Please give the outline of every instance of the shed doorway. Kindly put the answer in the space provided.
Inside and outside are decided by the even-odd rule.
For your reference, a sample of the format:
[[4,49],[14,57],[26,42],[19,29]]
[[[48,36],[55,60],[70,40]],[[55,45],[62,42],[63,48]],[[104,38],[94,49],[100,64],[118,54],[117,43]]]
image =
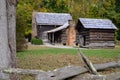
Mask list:
[[86,36],[83,36],[83,46],[86,46]]
[[79,35],[79,41],[80,47],[84,47],[86,44],[86,36],[84,35]]

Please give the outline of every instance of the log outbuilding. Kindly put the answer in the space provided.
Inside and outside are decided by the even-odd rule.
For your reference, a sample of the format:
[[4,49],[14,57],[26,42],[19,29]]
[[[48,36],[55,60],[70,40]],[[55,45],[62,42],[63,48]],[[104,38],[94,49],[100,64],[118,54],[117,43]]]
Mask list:
[[[36,37],[41,38],[46,44],[46,42],[54,44],[62,44],[67,45],[65,44],[72,45],[73,45],[76,37],[75,30],[76,29],[72,29],[73,27],[71,26],[74,26],[70,23],[72,23],[72,16],[70,14],[66,13],[51,13],[39,12],[35,12],[37,13],[33,14],[33,28],[32,37],[38,36]],[[71,34],[71,28],[73,32],[72,35],[73,36],[70,36]],[[35,33],[36,30],[36,35]]]
[[115,30],[117,29],[115,25],[113,24],[111,20],[107,19],[96,19],[84,18],[80,18],[79,17],[78,22],[76,26],[77,35],[76,38],[77,38],[76,42],[80,44],[81,47],[96,48],[114,48],[115,46]]

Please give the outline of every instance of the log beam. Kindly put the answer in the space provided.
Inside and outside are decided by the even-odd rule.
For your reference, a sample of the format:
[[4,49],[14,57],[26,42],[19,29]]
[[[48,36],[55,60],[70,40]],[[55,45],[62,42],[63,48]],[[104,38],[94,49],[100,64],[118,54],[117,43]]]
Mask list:
[[103,80],[103,78],[106,80],[120,80],[120,72],[116,72],[118,73],[114,73],[102,76],[94,75],[88,74],[80,75],[75,77],[75,80]]
[[80,57],[80,59],[81,57],[83,61],[87,67],[88,71],[92,73],[92,74],[99,75],[99,74],[95,68],[92,62],[83,54],[79,48],[78,49]]
[[[36,78],[36,80],[64,80],[64,79],[79,75],[85,73],[89,71],[84,67],[80,66],[67,66],[59,69],[57,69],[53,71],[47,72],[40,70],[34,70],[26,69],[12,68],[0,68],[0,71],[6,73],[12,74],[13,73],[24,74],[28,74],[37,75]],[[116,62],[112,62],[101,64],[94,64],[95,69],[99,71],[100,70],[104,70],[110,68],[120,68],[120,61]],[[113,75],[114,77],[115,74],[110,75],[112,76]],[[117,75],[119,75],[120,76],[119,72]],[[117,77],[116,75],[115,78]]]

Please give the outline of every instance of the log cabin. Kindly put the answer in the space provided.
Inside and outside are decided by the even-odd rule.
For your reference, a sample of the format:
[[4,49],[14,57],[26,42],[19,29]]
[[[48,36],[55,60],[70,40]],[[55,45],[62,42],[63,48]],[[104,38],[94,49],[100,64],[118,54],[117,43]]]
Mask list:
[[114,48],[115,46],[115,30],[117,29],[115,25],[113,24],[111,20],[107,19],[99,19],[83,18],[79,18],[77,23],[76,26],[76,41],[81,47],[94,48]]
[[[73,30],[72,20],[72,16],[70,14],[66,13],[51,13],[39,12],[35,12],[34,14],[33,12],[33,17],[32,21],[33,19],[32,25],[33,23],[32,30],[32,37],[38,36],[37,37],[42,39],[44,43],[58,44],[69,45],[73,45],[75,40],[76,40],[76,33],[74,28]],[[73,35],[71,36],[70,37],[71,33],[71,29],[72,29]]]

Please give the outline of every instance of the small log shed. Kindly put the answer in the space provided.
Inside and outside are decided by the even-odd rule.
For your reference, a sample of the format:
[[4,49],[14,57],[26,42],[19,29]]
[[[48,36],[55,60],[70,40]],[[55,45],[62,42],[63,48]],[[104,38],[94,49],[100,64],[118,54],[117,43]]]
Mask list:
[[114,48],[115,46],[115,30],[117,29],[115,25],[113,24],[111,20],[107,19],[99,19],[83,18],[79,18],[76,26],[76,41],[81,47],[94,48]]
[[[75,40],[76,40],[76,36],[75,27],[73,30],[72,20],[72,16],[70,14],[66,13],[51,13],[39,12],[35,13],[34,11],[33,16],[33,22],[32,33],[32,37],[38,36],[37,37],[42,39],[44,43],[58,44],[69,45],[73,45]],[[73,36],[70,36],[71,34],[71,28],[74,34],[71,35]],[[36,36],[35,34],[36,32]],[[37,25],[34,25],[35,24]]]

